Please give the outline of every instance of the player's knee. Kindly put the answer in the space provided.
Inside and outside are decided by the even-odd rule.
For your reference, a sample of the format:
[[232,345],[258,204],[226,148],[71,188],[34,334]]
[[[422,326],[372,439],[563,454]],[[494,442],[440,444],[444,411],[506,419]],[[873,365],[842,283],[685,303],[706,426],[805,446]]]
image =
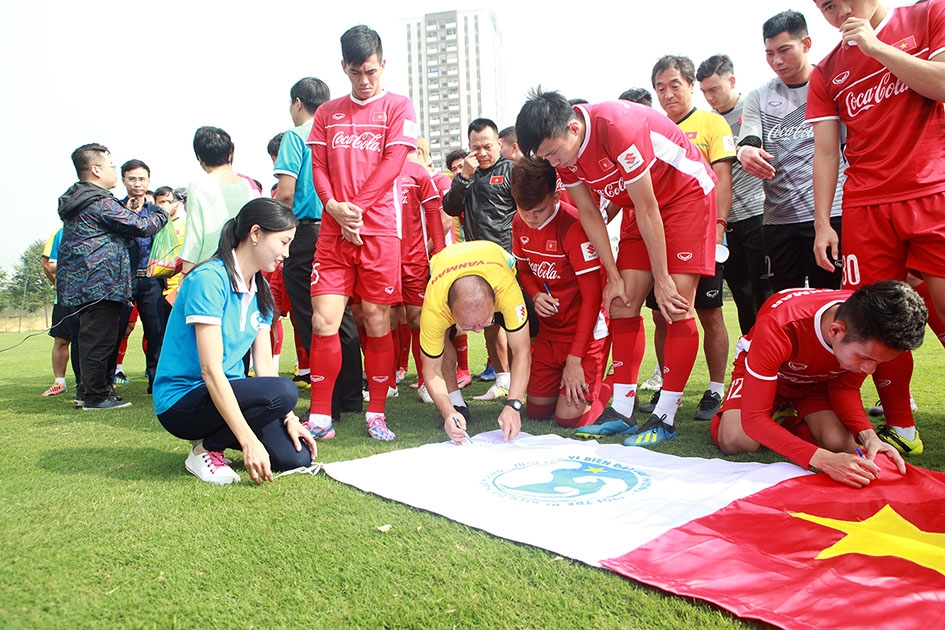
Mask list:
[[555,411],[556,403],[537,403],[527,399],[526,406],[526,412],[529,419],[536,420],[548,420],[555,417],[556,422]]

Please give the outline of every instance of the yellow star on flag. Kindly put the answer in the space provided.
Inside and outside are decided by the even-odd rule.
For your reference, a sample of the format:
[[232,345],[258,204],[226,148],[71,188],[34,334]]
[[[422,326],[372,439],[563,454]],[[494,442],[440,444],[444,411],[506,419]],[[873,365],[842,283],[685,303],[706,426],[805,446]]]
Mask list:
[[595,473],[599,473],[604,471],[606,469],[599,467],[589,467],[588,466],[587,471]]
[[854,553],[877,557],[889,556],[901,558],[945,575],[945,533],[923,531],[897,513],[890,505],[886,505],[872,516],[863,521],[847,521],[815,516],[802,513],[791,513],[791,516],[837,530],[848,534],[832,545],[817,554],[816,559],[826,559]]

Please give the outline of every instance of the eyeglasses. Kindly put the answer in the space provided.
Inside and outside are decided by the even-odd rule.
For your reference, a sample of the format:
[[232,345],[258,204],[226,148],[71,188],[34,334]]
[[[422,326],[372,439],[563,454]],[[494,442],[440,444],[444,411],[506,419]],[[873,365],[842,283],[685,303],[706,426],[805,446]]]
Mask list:
[[492,318],[488,322],[475,324],[470,327],[466,327],[457,322],[456,327],[458,332],[481,332],[485,329],[495,324],[495,315],[493,314]]

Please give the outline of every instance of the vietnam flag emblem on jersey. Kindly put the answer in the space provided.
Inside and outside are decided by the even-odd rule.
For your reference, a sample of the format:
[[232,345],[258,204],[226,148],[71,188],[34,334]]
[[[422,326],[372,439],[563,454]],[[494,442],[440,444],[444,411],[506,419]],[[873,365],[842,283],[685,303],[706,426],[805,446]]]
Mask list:
[[917,46],[916,40],[914,36],[909,36],[899,41],[892,45],[892,47],[902,51],[906,51],[911,50]]
[[599,160],[598,165],[602,171],[609,171],[614,168],[614,164],[610,159],[605,156]]
[[504,175],[495,175],[490,178],[490,184],[493,185],[502,185],[504,182]]
[[380,111],[373,113],[372,118],[372,122],[380,122],[382,123],[387,121],[387,116],[386,112]]

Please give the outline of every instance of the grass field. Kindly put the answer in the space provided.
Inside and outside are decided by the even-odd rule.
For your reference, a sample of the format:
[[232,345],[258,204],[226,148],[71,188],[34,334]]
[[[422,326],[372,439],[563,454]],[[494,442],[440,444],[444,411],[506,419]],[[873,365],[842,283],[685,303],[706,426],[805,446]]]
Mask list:
[[[189,444],[166,434],[153,415],[143,373],[139,331],[134,332],[125,366],[132,384],[118,390],[135,404],[131,409],[92,413],[73,410],[71,371],[68,394],[46,399],[38,395],[52,382],[49,356],[52,340],[40,334],[0,357],[0,627],[310,628],[367,627],[611,628],[756,627],[706,603],[666,595],[613,574],[491,536],[445,519],[360,492],[324,476],[293,475],[256,488],[242,470],[239,453],[228,452],[245,481],[230,487],[212,487],[187,474],[183,465]],[[338,438],[320,444],[319,462],[339,461],[444,440],[434,408],[417,402],[410,375],[388,407],[389,424],[399,437],[394,443],[377,443],[365,435],[362,415],[348,413],[337,427]],[[911,463],[945,471],[945,436],[942,347],[930,334],[917,354],[913,391],[920,408],[916,417],[927,451]],[[680,412],[680,438],[656,448],[677,455],[718,457],[705,424],[689,421],[708,378],[701,355]],[[471,434],[491,429],[501,403],[473,403]],[[471,369],[480,371],[485,361],[481,336],[471,335]],[[522,430],[531,433],[571,433],[528,420]],[[25,335],[0,334],[0,349],[12,346]],[[770,451],[734,460],[778,461]],[[736,330],[733,304],[725,303],[729,331]],[[870,382],[864,389],[864,402],[871,405],[877,398]],[[632,532],[580,532],[582,535],[632,536]],[[487,389],[476,382],[467,389],[466,399]],[[643,364],[644,379],[655,362],[650,353]],[[283,372],[291,370],[291,348],[283,359]],[[299,412],[307,406],[308,394],[301,394]],[[387,534],[375,527],[392,524]]]

